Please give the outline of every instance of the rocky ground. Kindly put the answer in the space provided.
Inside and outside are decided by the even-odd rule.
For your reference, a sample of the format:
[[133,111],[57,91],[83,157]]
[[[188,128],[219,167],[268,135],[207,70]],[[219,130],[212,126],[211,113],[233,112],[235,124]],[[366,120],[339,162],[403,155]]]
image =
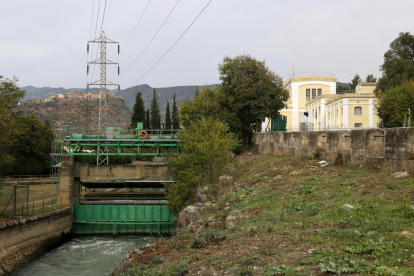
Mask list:
[[390,171],[377,171],[362,167],[353,168],[340,165],[334,165],[306,158],[263,156],[247,153],[236,158],[234,176],[236,189],[214,203],[199,203],[188,207],[176,218],[177,234],[168,240],[162,240],[130,253],[117,268],[112,271],[112,275],[319,275],[332,274],[355,275],[414,275],[414,201],[413,178]]

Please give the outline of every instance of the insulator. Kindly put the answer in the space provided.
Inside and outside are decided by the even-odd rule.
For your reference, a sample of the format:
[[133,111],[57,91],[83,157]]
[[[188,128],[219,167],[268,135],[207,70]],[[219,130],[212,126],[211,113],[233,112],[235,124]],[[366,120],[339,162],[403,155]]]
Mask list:
[[89,53],[89,44],[87,44],[87,53]]
[[118,54],[120,54],[120,45],[118,43]]
[[118,66],[118,77],[120,74],[120,66]]
[[89,74],[89,65],[87,65],[87,74]]

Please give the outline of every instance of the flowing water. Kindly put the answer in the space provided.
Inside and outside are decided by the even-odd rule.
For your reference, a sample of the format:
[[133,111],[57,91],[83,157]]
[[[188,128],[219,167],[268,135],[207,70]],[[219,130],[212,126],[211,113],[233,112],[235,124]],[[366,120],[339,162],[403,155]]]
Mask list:
[[124,257],[126,253],[142,245],[149,243],[153,238],[149,236],[119,236],[115,237],[109,236],[82,236],[74,238],[70,241],[49,252],[40,258],[29,263],[14,273],[13,276],[45,276],[49,275],[64,276],[75,275],[80,276],[99,275],[108,275],[112,267],[118,264],[120,260]]

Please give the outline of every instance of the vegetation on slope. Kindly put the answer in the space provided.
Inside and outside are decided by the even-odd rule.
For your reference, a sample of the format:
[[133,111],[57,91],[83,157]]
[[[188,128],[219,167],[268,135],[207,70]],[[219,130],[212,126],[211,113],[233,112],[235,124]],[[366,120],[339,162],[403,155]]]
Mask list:
[[[53,127],[60,127],[60,121],[62,120],[63,124],[63,128],[84,128],[85,124],[85,114],[87,101],[82,99],[72,99],[65,102],[57,102],[53,101],[45,103],[40,103],[24,102],[16,107],[16,111],[21,112],[24,114],[33,114],[41,120],[46,120],[50,121]],[[124,99],[113,98],[109,98],[107,106],[108,110],[107,117],[108,125],[129,125],[132,113],[131,109],[125,105]],[[92,128],[97,128],[97,124],[99,111],[99,100],[89,100],[89,104],[92,122]]]
[[[169,240],[159,241],[151,251],[133,257],[133,262],[124,270],[123,275],[317,275],[331,274],[362,275],[414,275],[414,237],[413,178],[396,180],[391,177],[392,171],[378,171],[364,167],[351,168],[340,165],[321,167],[317,160],[293,157],[277,157],[269,155],[254,155],[244,154],[236,159],[234,175],[237,189],[220,200],[205,213],[203,217],[225,218],[231,211],[241,211],[241,221],[231,227],[215,229],[211,228],[201,233],[190,233],[184,230]],[[352,204],[355,208],[349,211],[341,211],[342,204]],[[227,236],[224,241],[214,243],[214,237]]]

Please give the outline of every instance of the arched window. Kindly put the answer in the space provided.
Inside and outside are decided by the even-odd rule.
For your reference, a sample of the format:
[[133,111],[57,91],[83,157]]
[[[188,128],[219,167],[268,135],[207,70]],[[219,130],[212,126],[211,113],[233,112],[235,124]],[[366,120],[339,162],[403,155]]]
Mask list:
[[354,114],[357,115],[362,115],[362,107],[355,107],[354,110]]

